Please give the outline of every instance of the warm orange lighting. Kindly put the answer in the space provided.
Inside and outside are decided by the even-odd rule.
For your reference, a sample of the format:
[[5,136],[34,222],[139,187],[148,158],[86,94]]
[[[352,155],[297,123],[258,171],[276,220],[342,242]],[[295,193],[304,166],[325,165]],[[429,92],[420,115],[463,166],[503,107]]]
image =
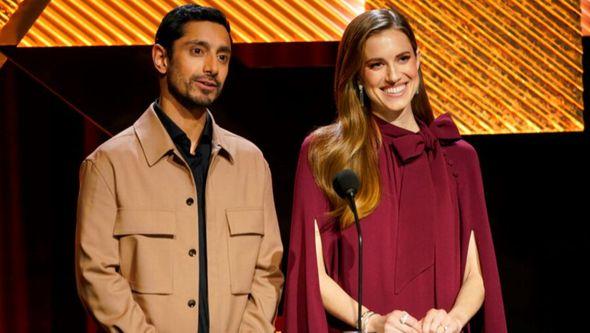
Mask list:
[[[231,22],[233,40],[238,43],[299,42],[338,41],[348,23],[365,9],[395,7],[410,19],[414,27],[423,56],[423,68],[435,113],[452,112],[463,134],[583,131],[582,60],[581,31],[590,35],[590,0],[537,1],[532,0],[478,1],[444,0],[419,1],[349,0],[260,0],[252,1],[230,0],[203,0],[196,3],[221,9]],[[157,26],[166,12],[179,5],[190,2],[185,0],[52,0],[20,43],[19,47],[148,45],[152,43]],[[0,27],[7,22],[22,0],[1,0],[0,5]]]
[[409,4],[392,1],[371,1],[367,2],[367,9],[394,6],[409,18],[414,27],[423,56],[423,69],[431,100],[436,113],[450,112],[454,114],[463,133],[491,134],[504,133],[581,131],[584,127],[582,117],[583,110],[582,57],[580,22],[580,8],[575,0],[551,2],[531,0],[486,1],[482,2],[437,0],[413,2]]
[[2,0],[4,1],[0,1],[0,30],[1,30],[3,26],[7,23],[10,17],[16,10],[18,6],[17,1],[15,0]]
[[[52,0],[19,46],[55,46],[144,45],[152,43],[155,32],[162,17],[172,8],[191,1],[167,0],[132,0],[126,1],[112,0],[83,1],[79,0]],[[364,0],[333,0],[325,1],[303,0],[287,0],[283,1],[271,0],[248,1],[226,0],[202,0],[195,3],[221,9],[228,17],[232,25],[233,40],[238,43],[271,42],[335,41],[339,39],[348,22],[357,15],[364,11]],[[0,21],[3,15],[0,11]]]
[[581,20],[582,32],[583,36],[590,36],[590,0],[581,0],[581,4],[582,16]]

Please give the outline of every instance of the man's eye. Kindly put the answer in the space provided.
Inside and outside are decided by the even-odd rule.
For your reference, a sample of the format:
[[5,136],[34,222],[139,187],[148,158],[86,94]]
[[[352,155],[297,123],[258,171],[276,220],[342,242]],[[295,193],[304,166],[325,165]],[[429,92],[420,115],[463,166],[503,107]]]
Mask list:
[[193,50],[192,48],[192,53],[197,54],[195,55],[199,55],[202,54],[202,50],[199,48],[194,48]]

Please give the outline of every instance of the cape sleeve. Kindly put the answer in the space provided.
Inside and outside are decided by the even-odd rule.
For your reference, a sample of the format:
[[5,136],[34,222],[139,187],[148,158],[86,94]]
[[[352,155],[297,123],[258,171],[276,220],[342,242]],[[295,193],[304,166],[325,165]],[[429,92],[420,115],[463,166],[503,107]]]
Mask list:
[[[328,332],[328,323],[326,313],[324,309],[320,294],[315,245],[314,219],[317,219],[320,230],[325,226],[325,214],[329,209],[329,203],[315,182],[308,161],[308,148],[310,139],[308,136],[303,144],[299,156],[295,179],[293,208],[292,214],[289,251],[287,265],[287,273],[285,289],[284,307],[285,331],[291,333],[316,332]],[[336,253],[329,244],[323,244],[324,258],[330,258]],[[325,265],[329,265],[328,260]]]
[[460,159],[462,163],[457,163],[462,170],[459,170],[458,189],[461,222],[461,266],[463,271],[465,264],[470,235],[472,230],[475,236],[485,289],[485,298],[481,309],[469,323],[472,332],[495,333],[503,333],[507,331],[500,281],[493,242],[487,213],[480,166],[477,153],[471,145],[461,139],[457,144],[457,153],[456,158]]

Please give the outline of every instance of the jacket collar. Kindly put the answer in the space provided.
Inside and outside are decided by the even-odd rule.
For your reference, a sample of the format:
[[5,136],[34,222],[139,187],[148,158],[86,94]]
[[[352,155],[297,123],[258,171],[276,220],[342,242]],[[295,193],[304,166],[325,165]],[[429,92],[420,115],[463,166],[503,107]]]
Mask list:
[[[154,109],[153,102],[134,124],[134,130],[137,136],[147,162],[150,167],[157,163],[163,157],[173,152],[179,156],[183,156],[177,150],[177,148],[159,119]],[[235,155],[235,148],[228,139],[229,133],[217,125],[212,115],[208,110],[209,115],[211,120],[213,129],[212,142],[213,153],[218,152],[232,162]]]

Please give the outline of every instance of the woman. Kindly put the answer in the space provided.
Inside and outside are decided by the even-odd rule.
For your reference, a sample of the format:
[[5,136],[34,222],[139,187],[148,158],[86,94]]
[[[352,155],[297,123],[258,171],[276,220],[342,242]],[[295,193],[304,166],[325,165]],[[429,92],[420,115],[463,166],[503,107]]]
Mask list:
[[352,168],[363,182],[356,199],[363,234],[363,332],[446,332],[476,331],[475,316],[479,311],[485,333],[506,333],[506,327],[497,267],[487,216],[477,155],[473,148],[463,140],[449,115],[443,115],[434,121],[420,70],[420,53],[412,30],[404,17],[394,10],[372,10],[357,17],[349,24],[340,43],[335,71],[335,93],[338,116],[335,122],[312,133],[303,143],[297,168],[285,302],[286,332],[332,332],[355,329],[357,320],[357,238],[352,212],[332,188],[332,179],[336,173],[346,168]]

